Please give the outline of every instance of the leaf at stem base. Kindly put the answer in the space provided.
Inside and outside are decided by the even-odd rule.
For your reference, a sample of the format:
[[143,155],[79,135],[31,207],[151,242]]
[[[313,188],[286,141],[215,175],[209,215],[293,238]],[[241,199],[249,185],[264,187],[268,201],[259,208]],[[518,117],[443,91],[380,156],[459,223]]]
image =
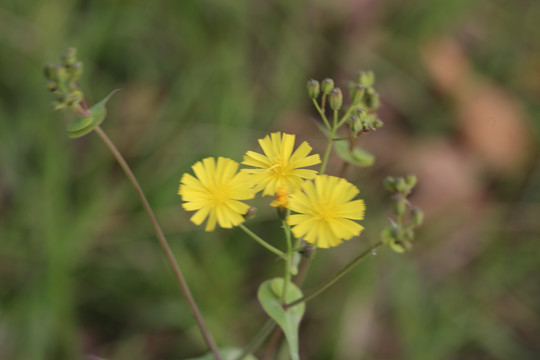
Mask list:
[[[292,360],[299,360],[298,347],[298,335],[299,325],[305,310],[305,304],[301,303],[286,310],[282,307],[281,298],[284,282],[284,278],[275,278],[266,281],[261,284],[258,291],[258,298],[265,312],[280,326],[284,333],[289,346],[289,352]],[[302,297],[302,291],[294,284],[289,282],[285,296],[285,302],[289,303]]]

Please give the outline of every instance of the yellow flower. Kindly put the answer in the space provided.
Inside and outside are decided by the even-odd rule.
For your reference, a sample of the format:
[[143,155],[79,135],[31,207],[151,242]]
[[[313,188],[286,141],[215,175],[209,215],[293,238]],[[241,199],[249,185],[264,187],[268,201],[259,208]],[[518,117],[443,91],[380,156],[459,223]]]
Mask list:
[[205,231],[214,231],[217,222],[223,228],[229,228],[238,225],[244,221],[243,215],[248,212],[250,206],[238,200],[245,200],[253,198],[255,194],[254,184],[249,175],[243,172],[237,173],[239,164],[233,160],[221,157],[216,160],[210,157],[196,163],[192,167],[196,177],[186,173],[181,177],[178,193],[183,199],[183,208],[188,211],[196,211],[190,220],[198,226],[208,217]]
[[364,228],[353,220],[363,220],[365,211],[365,205],[363,200],[351,200],[360,192],[355,186],[344,179],[326,175],[321,175],[316,177],[314,181],[304,181],[301,190],[291,195],[288,206],[290,210],[299,213],[288,216],[287,223],[293,226],[291,230],[295,237],[302,238],[307,242],[322,248],[334,247],[342,243],[342,239],[347,240],[358,235]]
[[295,140],[295,135],[287,134],[282,135],[278,132],[259,140],[259,143],[265,155],[248,150],[245,155],[242,164],[255,167],[243,170],[253,175],[254,180],[257,184],[257,191],[264,189],[263,195],[269,195],[273,196],[279,188],[286,187],[291,194],[299,188],[304,179],[313,179],[317,173],[315,170],[303,169],[302,168],[318,164],[321,162],[319,155],[312,155],[308,156],[312,149],[308,143],[304,142],[293,152]]

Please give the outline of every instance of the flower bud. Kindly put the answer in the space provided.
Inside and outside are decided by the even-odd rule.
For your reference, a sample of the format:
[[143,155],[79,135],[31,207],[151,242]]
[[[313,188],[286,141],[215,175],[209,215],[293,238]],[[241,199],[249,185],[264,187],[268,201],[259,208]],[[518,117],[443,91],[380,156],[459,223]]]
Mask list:
[[377,109],[379,107],[380,103],[379,96],[376,91],[372,88],[368,88],[365,93],[364,99],[364,103],[365,103],[368,109],[373,110]]
[[55,65],[53,71],[53,75],[52,80],[54,80],[58,83],[60,87],[64,86],[66,80],[68,75],[66,70],[63,66],[59,65]]
[[402,177],[398,177],[396,181],[396,188],[399,193],[403,194],[407,194],[410,190],[410,189],[405,181],[406,180]]
[[299,254],[305,259],[312,259],[315,249],[313,245],[304,242],[303,247],[299,250]]
[[71,106],[75,104],[79,104],[82,100],[83,99],[83,95],[81,91],[79,90],[74,90],[76,91],[72,91],[66,98],[65,102],[66,102],[68,106]]
[[413,208],[410,213],[410,216],[412,224],[416,226],[420,226],[423,222],[424,216],[424,214],[422,210],[418,208]]
[[418,179],[416,175],[412,174],[410,175],[408,175],[405,180],[408,186],[411,191],[417,183]]
[[403,253],[408,250],[410,250],[412,246],[410,242],[404,241],[397,241],[390,243],[390,245],[391,249],[398,253]]
[[341,89],[337,88],[333,88],[331,92],[329,98],[329,103],[332,110],[336,111],[340,109],[342,105],[343,101],[343,97],[342,94]]
[[83,66],[82,62],[75,62],[72,66],[68,68],[68,72],[70,76],[73,81],[77,81],[79,79],[83,72]]
[[244,219],[247,220],[254,218],[257,212],[257,208],[253,207],[250,207],[246,213],[246,214],[243,215]]
[[363,99],[365,93],[365,89],[362,85],[358,84],[357,84],[354,89],[353,91],[352,102],[353,105],[360,104]]
[[361,132],[363,129],[363,125],[361,120],[358,116],[354,115],[352,115],[349,119],[349,123],[352,131],[355,133]]
[[410,229],[408,229],[403,232],[403,242],[406,244],[410,244],[414,239],[414,230]]
[[375,75],[373,71],[361,71],[360,73],[359,71],[357,78],[357,82],[365,87],[371,87],[374,85],[375,81]]
[[307,82],[307,89],[309,98],[314,99],[316,99],[318,96],[320,92],[320,85],[318,81],[313,79],[312,79]]
[[76,61],[76,52],[77,52],[76,48],[75,48],[72,47],[67,49],[65,54],[61,56],[62,63],[66,66],[72,66]]
[[398,230],[396,226],[392,225],[387,227],[382,231],[381,236],[381,240],[383,244],[388,245],[389,245],[394,242],[397,241],[397,234]]
[[326,79],[322,81],[321,88],[323,94],[328,95],[332,90],[334,86],[334,82],[332,79],[328,78],[326,78]]
[[389,176],[384,179],[383,183],[386,189],[391,192],[397,192],[396,185],[396,181],[393,177]]

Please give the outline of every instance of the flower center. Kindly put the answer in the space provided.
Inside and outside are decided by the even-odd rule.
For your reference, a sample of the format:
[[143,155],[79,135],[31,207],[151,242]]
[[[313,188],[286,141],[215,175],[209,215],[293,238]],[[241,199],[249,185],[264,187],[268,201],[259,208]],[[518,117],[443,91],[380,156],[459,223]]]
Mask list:
[[212,188],[208,190],[208,194],[207,198],[210,203],[214,206],[219,206],[225,203],[228,199],[228,190],[227,186],[221,185],[216,185]]
[[318,202],[314,208],[315,210],[315,218],[320,222],[327,222],[335,218],[335,205],[331,203],[325,202]]
[[271,170],[275,176],[281,177],[282,178],[290,176],[292,172],[293,168],[289,162],[282,159],[282,158],[278,157],[275,162],[275,166],[274,164],[269,170]]

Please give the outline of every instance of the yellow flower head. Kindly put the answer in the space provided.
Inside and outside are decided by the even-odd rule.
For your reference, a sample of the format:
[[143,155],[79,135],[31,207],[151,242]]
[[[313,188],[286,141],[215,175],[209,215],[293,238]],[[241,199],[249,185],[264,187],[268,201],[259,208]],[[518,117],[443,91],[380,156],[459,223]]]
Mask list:
[[363,220],[365,211],[365,205],[363,200],[351,200],[360,192],[356,187],[344,179],[326,175],[319,175],[312,181],[305,181],[302,185],[301,190],[291,195],[288,208],[297,213],[287,217],[287,224],[293,226],[291,230],[295,237],[299,238],[303,237],[305,241],[321,248],[333,247],[341,244],[343,239],[348,240],[354,236],[359,235],[364,228],[353,220]]
[[215,158],[208,157],[196,163],[192,167],[196,177],[186,173],[181,177],[178,193],[183,199],[183,208],[188,211],[196,211],[190,220],[198,226],[208,217],[205,231],[214,231],[217,222],[222,228],[229,228],[238,225],[244,221],[243,215],[248,212],[250,206],[238,200],[245,200],[253,198],[255,194],[254,184],[249,174],[243,172],[237,173],[239,164],[231,159],[219,157],[216,164]]
[[250,151],[245,154],[242,164],[255,167],[243,170],[253,175],[254,180],[257,184],[257,191],[264,189],[263,195],[274,195],[278,189],[285,186],[291,194],[300,187],[304,179],[313,179],[317,173],[315,170],[303,169],[302,168],[318,164],[321,162],[319,155],[312,155],[308,156],[312,149],[308,143],[304,142],[293,152],[295,140],[295,135],[287,134],[282,135],[278,132],[259,140],[259,143],[265,155]]

